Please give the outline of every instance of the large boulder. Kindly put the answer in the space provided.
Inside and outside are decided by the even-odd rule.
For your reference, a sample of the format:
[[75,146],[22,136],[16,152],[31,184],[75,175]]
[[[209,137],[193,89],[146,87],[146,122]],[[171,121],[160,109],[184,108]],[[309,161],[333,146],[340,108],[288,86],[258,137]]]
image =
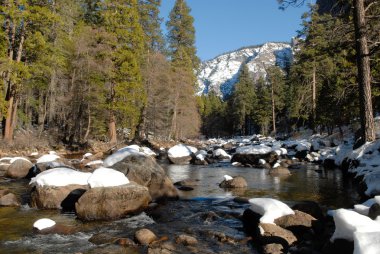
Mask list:
[[128,183],[130,184],[114,187],[107,187],[93,188],[85,192],[79,199],[75,205],[78,218],[86,221],[97,220],[108,220],[121,218],[131,214],[140,212],[146,208],[151,200],[149,193],[148,188],[135,183]]
[[[71,193],[79,192],[83,193],[84,191],[88,189],[88,185],[68,185],[66,186],[36,186],[32,192],[31,197],[31,203],[32,207],[36,207],[40,209],[62,209],[62,205],[65,200],[66,204],[68,199]],[[77,200],[73,200],[74,203]],[[69,206],[68,205],[63,206]]]
[[9,166],[6,173],[6,176],[15,179],[20,179],[25,177],[28,175],[29,171],[33,166],[33,164],[28,160],[23,158],[19,158],[19,159],[14,160]]
[[155,200],[159,199],[174,198],[178,198],[178,193],[172,182],[168,177],[163,168],[151,157],[140,154],[131,154],[118,162],[112,165],[112,168],[119,171],[123,173],[127,176],[130,181],[133,181],[141,185],[148,187],[151,197]]
[[288,168],[282,167],[283,166],[279,166],[275,168],[269,170],[269,174],[272,176],[287,176],[291,174]]

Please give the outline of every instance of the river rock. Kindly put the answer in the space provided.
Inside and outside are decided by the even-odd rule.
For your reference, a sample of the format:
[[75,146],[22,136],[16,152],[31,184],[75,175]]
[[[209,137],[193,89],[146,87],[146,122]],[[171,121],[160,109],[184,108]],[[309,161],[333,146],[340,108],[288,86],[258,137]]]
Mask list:
[[225,180],[223,181],[218,185],[222,188],[246,188],[248,186],[246,181],[243,177],[239,176],[237,176],[230,180]]
[[5,195],[11,192],[7,189],[0,189],[0,198]]
[[148,245],[158,239],[157,238],[157,237],[151,230],[143,228],[145,229],[143,229],[138,230],[135,234],[135,238],[137,242],[143,245]]
[[195,237],[183,234],[178,236],[177,236],[175,240],[177,244],[182,244],[186,246],[191,245],[196,245],[198,242],[196,238]]
[[9,163],[5,163],[1,162],[0,165],[0,172],[6,172],[8,169],[10,165]]
[[21,159],[17,159],[12,163],[9,166],[6,173],[6,176],[15,179],[20,179],[25,177],[28,175],[29,171],[33,166],[33,165],[29,160],[19,158]]
[[[77,190],[82,190],[84,191],[88,189],[88,186],[80,185],[68,185],[66,186],[57,187],[55,186],[36,186],[31,195],[31,203],[32,207],[36,207],[40,209],[61,209],[63,201],[69,196],[69,194]],[[69,205],[64,205],[67,206]]]
[[184,165],[189,164],[197,150],[195,147],[188,146],[181,144],[179,144],[174,146],[168,150],[168,157],[171,163],[179,165]]
[[256,167],[260,167],[260,162],[259,164],[260,159],[264,159],[267,163],[272,164],[277,161],[279,157],[277,153],[273,152],[261,153],[253,154],[255,153],[238,153],[237,149],[237,153],[232,156],[231,162],[238,162],[245,165],[252,165]]
[[279,226],[281,227],[289,230],[298,236],[303,236],[311,230],[317,221],[315,218],[310,215],[300,211],[296,210],[294,210],[295,214],[287,215],[283,216],[279,218],[275,219],[274,223]]
[[191,186],[189,187],[198,186],[199,184],[199,179],[194,179],[196,180],[190,179],[184,179],[186,180],[179,181],[173,184],[176,186],[180,186],[178,187],[185,186]]
[[264,244],[274,243],[281,244],[286,250],[290,246],[294,244],[297,240],[296,236],[290,231],[273,224],[261,223],[259,224],[260,234],[260,241]]
[[105,233],[97,233],[99,234],[94,234],[94,235],[90,237],[88,241],[96,245],[100,245],[109,243],[113,243],[118,240],[118,238],[109,234]]
[[318,220],[320,220],[324,219],[324,214],[319,204],[313,201],[302,201],[292,206],[292,209],[295,210],[301,211],[305,213],[310,215]]
[[272,176],[287,176],[291,174],[289,170],[287,168],[280,166],[279,167],[273,168],[269,170],[269,174]]
[[376,203],[372,205],[369,210],[368,216],[372,219],[374,220],[375,219],[379,216],[380,216],[380,204]]
[[149,193],[148,188],[134,183],[130,183],[126,185],[114,187],[107,187],[93,188],[85,192],[79,199],[75,205],[78,218],[86,221],[97,220],[108,220],[122,218],[129,214],[138,213],[146,208],[151,200]]
[[122,160],[118,162],[111,166],[114,169],[119,171],[123,173],[127,176],[130,181],[133,181],[141,185],[148,187],[151,196],[153,200],[157,200],[169,198],[178,198],[178,193],[171,180],[169,179],[164,170],[154,159],[148,156],[137,154],[133,154],[126,157]]
[[267,244],[262,247],[263,254],[282,254],[284,253],[284,249],[282,245],[281,244],[271,243],[272,244]]
[[0,206],[6,206],[19,207],[21,205],[16,195],[12,193],[10,193],[3,195],[0,199]]

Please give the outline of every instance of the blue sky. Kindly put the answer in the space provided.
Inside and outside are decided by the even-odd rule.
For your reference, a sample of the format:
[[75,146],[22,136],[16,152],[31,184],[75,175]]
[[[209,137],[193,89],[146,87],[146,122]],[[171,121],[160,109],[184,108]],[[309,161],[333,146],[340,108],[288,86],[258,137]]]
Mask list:
[[[195,19],[196,39],[196,43],[198,54],[202,61],[210,59],[222,53],[240,48],[246,46],[261,44],[270,41],[290,42],[291,37],[296,36],[296,31],[300,29],[301,19],[301,15],[307,11],[307,7],[297,8],[289,8],[284,11],[278,9],[277,0],[186,0],[192,10],[191,14]],[[161,15],[164,18],[163,27],[166,34],[166,23],[169,13],[174,5],[175,0],[162,0]]]

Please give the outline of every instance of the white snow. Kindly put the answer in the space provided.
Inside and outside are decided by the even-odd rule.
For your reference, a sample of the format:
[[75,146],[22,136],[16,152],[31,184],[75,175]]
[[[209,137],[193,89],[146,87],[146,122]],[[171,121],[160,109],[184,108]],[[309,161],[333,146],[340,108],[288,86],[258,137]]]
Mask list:
[[168,156],[172,158],[177,158],[191,156],[192,153],[196,153],[198,151],[197,148],[191,146],[187,146],[182,144],[179,144],[174,146],[168,150]]
[[15,157],[11,158],[9,162],[10,162],[11,165],[14,161],[19,160],[23,160],[31,163],[30,160],[27,159],[22,157]]
[[94,160],[96,161],[91,161],[86,164],[85,166],[99,165],[104,163],[103,162],[102,160]]
[[380,252],[380,232],[355,232],[354,235],[354,254],[379,254]]
[[266,163],[267,162],[263,159],[259,159],[259,164],[261,165],[265,165]]
[[149,156],[156,156],[157,154],[149,148],[147,147],[142,147],[141,149],[143,153]]
[[366,195],[369,196],[380,194],[380,171],[374,171],[376,172],[371,172],[366,175],[365,176],[363,180],[364,180],[367,186],[367,190],[365,192]]
[[234,178],[228,175],[224,175],[223,177],[225,181],[229,181],[233,179]]
[[33,227],[39,229],[37,230],[41,230],[52,227],[53,226],[57,223],[56,222],[50,219],[46,218],[41,218],[43,219],[40,219],[34,222]]
[[133,146],[129,146],[122,148],[117,151],[113,154],[109,156],[105,159],[103,163],[105,167],[110,167],[127,157],[136,154],[143,155],[145,154],[138,151],[140,150],[135,148],[137,147]]
[[[369,199],[363,203],[362,204],[358,204],[354,205],[354,211],[355,211],[360,214],[367,216],[368,216],[369,210],[372,205],[376,203],[375,199],[374,198],[370,198],[372,199]],[[378,197],[380,197],[379,195]]]
[[85,159],[93,155],[92,153],[86,153],[83,155],[83,159]]
[[224,151],[224,150],[220,148],[218,149],[213,151],[214,158],[215,157],[226,157],[231,159],[231,156]]
[[288,206],[284,203],[275,199],[267,198],[254,198],[249,200],[249,202],[251,205],[250,209],[256,213],[257,213],[263,216],[259,219],[261,223],[267,223],[274,224],[274,220],[282,216],[294,214],[294,211]]
[[273,169],[277,168],[281,166],[280,163],[276,162],[273,166]]
[[204,161],[205,160],[205,156],[202,154],[200,153],[196,155],[196,158],[201,161]]
[[127,177],[122,173],[113,169],[101,167],[101,168],[96,169],[88,179],[88,184],[89,184],[91,188],[104,187],[110,187],[124,185],[129,183],[129,181]]
[[345,209],[338,209],[333,212],[333,216],[335,224],[335,231],[333,235],[330,240],[332,242],[336,239],[345,239],[349,241],[354,241],[354,231],[367,232],[380,232],[380,223],[373,220],[366,216],[360,214],[354,211],[349,210]]
[[89,173],[86,173],[67,168],[54,168],[45,171],[32,178],[29,184],[31,185],[44,186],[64,186],[77,184],[78,185],[87,185],[88,178],[93,174]]
[[272,148],[262,144],[258,145],[254,145],[238,147],[236,150],[236,153],[239,154],[267,154],[271,152],[272,150]]
[[36,163],[46,163],[55,161],[61,157],[57,155],[52,153],[53,154],[47,154],[43,155],[39,158],[37,159]]
[[269,66],[278,65],[284,68],[286,62],[291,60],[292,56],[292,50],[290,44],[280,43],[274,43],[271,42],[261,45],[243,48],[235,51],[223,54],[211,60],[202,63],[198,71],[198,82],[199,86],[198,95],[212,91],[216,92],[217,95],[225,97],[233,92],[233,87],[237,79],[236,77],[243,63],[247,64],[248,69],[252,75],[252,78],[256,80],[260,77],[265,77],[267,75],[264,66]]

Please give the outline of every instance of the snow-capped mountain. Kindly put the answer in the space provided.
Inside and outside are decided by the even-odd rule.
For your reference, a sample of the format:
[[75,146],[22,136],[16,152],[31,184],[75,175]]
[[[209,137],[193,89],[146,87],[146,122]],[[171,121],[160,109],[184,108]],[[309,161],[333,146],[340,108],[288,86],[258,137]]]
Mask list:
[[291,62],[293,57],[293,53],[291,44],[285,43],[274,43],[270,42],[262,45],[243,48],[229,53],[223,54],[211,60],[206,61],[202,63],[197,74],[199,86],[198,94],[206,94],[213,90],[219,96],[225,97],[231,94],[234,86],[237,81],[239,71],[243,64],[246,64],[254,80],[256,80],[260,77],[266,77],[266,73],[265,68],[275,65],[285,68],[287,64]]

